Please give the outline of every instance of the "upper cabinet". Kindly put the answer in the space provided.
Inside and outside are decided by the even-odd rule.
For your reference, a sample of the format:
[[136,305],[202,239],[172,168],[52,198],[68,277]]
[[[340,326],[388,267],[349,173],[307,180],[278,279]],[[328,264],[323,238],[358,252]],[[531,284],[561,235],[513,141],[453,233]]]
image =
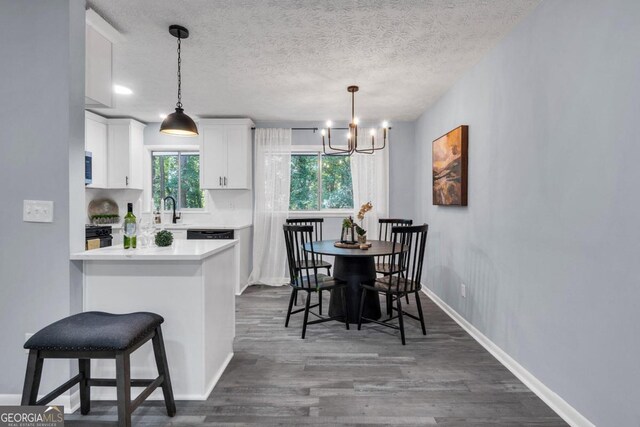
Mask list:
[[145,125],[133,119],[108,119],[89,112],[85,112],[85,150],[92,153],[92,183],[86,188],[133,189],[143,189],[143,169],[144,131]]
[[92,183],[86,186],[89,188],[107,188],[107,137],[108,139],[107,119],[90,112],[85,112],[85,150],[92,154]]
[[86,13],[85,72],[85,106],[91,108],[108,108],[113,107],[113,79],[112,68],[113,44],[118,43],[123,39],[122,35],[91,9],[87,9]]
[[109,119],[108,122],[107,160],[108,172],[107,176],[108,188],[143,189],[143,157],[144,131],[145,125],[132,119]]
[[204,119],[199,122],[199,131],[202,136],[202,142],[200,163],[201,189],[250,189],[252,178],[252,134],[251,129],[254,125],[250,119]]

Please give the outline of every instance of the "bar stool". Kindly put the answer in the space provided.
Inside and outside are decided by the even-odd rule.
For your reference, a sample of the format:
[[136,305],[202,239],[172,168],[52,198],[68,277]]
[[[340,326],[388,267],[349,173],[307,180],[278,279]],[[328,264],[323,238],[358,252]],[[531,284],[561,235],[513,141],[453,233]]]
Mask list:
[[[90,387],[95,386],[115,386],[117,390],[118,425],[122,427],[131,427],[131,414],[158,386],[162,387],[168,416],[174,417],[176,409],[160,325],[165,321],[161,316],[153,313],[141,312],[120,315],[101,312],[83,312],[60,320],[40,330],[25,343],[24,348],[29,350],[28,360],[22,397],[22,405],[45,405],[78,383],[80,387],[81,415],[87,415],[90,410]],[[37,399],[44,359],[50,358],[79,359],[79,374],[75,376],[39,400]],[[130,355],[137,349],[151,339],[159,376],[154,379],[130,379]],[[90,359],[116,359],[116,379],[106,379],[90,378]],[[137,398],[131,401],[131,387],[146,387]]]

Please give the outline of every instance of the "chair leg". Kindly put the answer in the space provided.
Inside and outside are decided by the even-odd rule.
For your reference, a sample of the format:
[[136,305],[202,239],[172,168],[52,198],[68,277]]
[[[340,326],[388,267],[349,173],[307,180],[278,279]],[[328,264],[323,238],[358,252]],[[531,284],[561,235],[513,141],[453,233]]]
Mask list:
[[386,296],[387,313],[389,317],[392,317],[392,311],[393,303],[391,294],[387,293]]
[[426,335],[426,331],[423,312],[419,295],[419,291],[416,291],[415,294],[416,302],[419,314],[422,329],[423,335]]
[[318,304],[319,315],[322,315],[322,292],[320,289],[318,292]]
[[131,427],[131,388],[130,365],[130,358],[128,353],[124,352],[116,355],[116,377],[117,399],[118,425],[120,427]]
[[302,335],[302,339],[305,339],[307,324],[309,312],[311,298],[309,293],[306,297],[305,310],[304,315],[303,326]]
[[176,413],[176,406],[172,388],[169,370],[161,327],[158,326],[152,341],[158,373],[164,377],[162,384],[162,389],[168,416],[173,417]]
[[367,290],[363,288],[361,296],[359,305],[358,320],[358,330],[361,330],[362,319],[362,315],[363,311],[365,297]]
[[90,370],[90,359],[78,359],[79,368],[79,372],[81,376],[79,385],[81,408],[81,414],[85,415],[89,414],[90,410],[90,386],[88,385],[88,381],[91,377]]
[[405,339],[405,335],[403,318],[402,305],[401,299],[402,301],[401,295],[398,295],[396,299],[398,315],[399,325],[401,336],[402,345],[406,345]]
[[285,327],[288,327],[289,322],[292,309],[293,305],[294,305],[294,301],[297,301],[297,290],[294,288],[292,288],[292,291],[289,304],[286,318],[285,323]]
[[350,329],[349,322],[349,317],[348,304],[347,297],[348,299],[346,287],[342,287],[343,299],[343,307],[346,329],[348,330]]
[[27,365],[21,403],[22,406],[35,405],[37,400],[43,365],[43,360],[39,356],[38,350],[30,350]]

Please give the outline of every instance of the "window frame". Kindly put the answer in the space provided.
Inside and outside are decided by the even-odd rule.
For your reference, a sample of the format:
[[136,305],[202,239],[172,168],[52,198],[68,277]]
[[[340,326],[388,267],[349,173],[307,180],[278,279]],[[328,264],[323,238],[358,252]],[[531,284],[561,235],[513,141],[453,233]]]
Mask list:
[[[144,206],[142,212],[152,214],[153,196],[153,152],[165,152],[188,153],[198,154],[201,158],[202,154],[199,145],[185,144],[183,145],[153,145],[145,146],[146,152],[144,166],[144,173],[145,175],[143,193]],[[204,204],[203,208],[175,208],[178,210],[191,214],[209,214],[208,206],[210,206],[209,193],[201,188],[204,192]],[[199,184],[201,186],[202,178],[200,175]],[[172,210],[165,208],[165,213]],[[181,185],[179,180],[179,186]]]
[[[318,191],[318,210],[288,210],[289,214],[298,217],[312,217],[316,216],[331,217],[344,217],[354,213],[354,208],[334,209],[322,209],[322,196],[323,192],[322,185],[322,157],[324,156],[322,146],[308,145],[292,145],[291,150],[291,156],[298,155],[315,155],[319,160],[317,175]],[[345,149],[349,147],[345,146],[338,146],[337,148]]]

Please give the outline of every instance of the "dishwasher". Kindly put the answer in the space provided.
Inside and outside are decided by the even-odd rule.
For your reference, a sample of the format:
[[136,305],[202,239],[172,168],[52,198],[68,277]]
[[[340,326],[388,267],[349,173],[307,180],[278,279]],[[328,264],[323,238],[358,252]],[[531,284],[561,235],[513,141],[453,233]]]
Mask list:
[[227,240],[234,239],[234,230],[226,230],[204,229],[187,229],[187,240],[203,240],[207,239],[216,240]]

